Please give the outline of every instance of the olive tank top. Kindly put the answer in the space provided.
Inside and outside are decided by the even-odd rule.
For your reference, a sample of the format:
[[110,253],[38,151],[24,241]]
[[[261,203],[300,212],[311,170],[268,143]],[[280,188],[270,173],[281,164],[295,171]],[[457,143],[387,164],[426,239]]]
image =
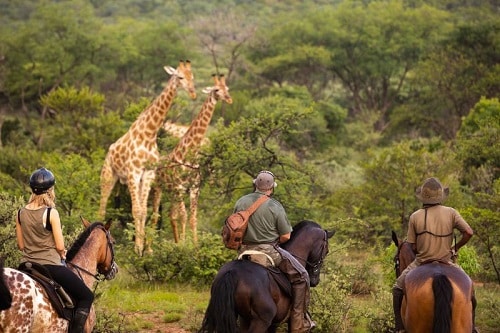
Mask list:
[[19,220],[23,236],[24,246],[23,256],[20,262],[25,262],[29,261],[45,265],[45,264],[54,265],[61,265],[61,259],[56,249],[55,240],[52,231],[46,229],[46,222],[43,218],[43,214],[47,209],[47,207],[43,207],[35,210],[31,210],[26,208],[22,208],[19,213]]

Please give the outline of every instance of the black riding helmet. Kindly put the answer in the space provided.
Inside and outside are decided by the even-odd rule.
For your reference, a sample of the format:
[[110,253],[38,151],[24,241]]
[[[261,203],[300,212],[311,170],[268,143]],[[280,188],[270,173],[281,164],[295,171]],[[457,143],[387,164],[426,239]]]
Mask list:
[[42,194],[47,192],[55,183],[55,178],[52,172],[45,168],[40,168],[33,172],[30,178],[29,184],[34,194]]

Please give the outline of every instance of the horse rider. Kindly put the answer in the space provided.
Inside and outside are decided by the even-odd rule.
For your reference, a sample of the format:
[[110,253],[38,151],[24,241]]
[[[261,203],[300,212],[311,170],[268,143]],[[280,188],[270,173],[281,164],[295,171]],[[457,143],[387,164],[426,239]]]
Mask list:
[[[437,261],[444,262],[461,269],[454,261],[456,258],[458,250],[468,242],[473,235],[473,231],[469,225],[455,209],[442,205],[449,193],[449,188],[442,185],[438,179],[433,177],[425,180],[423,184],[416,191],[416,196],[423,204],[422,208],[414,212],[410,217],[407,238],[407,242],[411,244],[413,250],[416,254],[415,260],[401,273],[393,287],[393,304],[395,319],[395,328],[396,332],[405,332],[401,316],[401,308],[404,292],[404,281],[408,272],[424,263],[431,261]],[[458,243],[452,247],[454,229],[459,230],[462,236]],[[475,316],[474,316],[476,300],[473,296],[473,321]],[[473,332],[477,332],[474,325]]]
[[[305,268],[290,253],[279,246],[290,239],[292,228],[285,211],[280,202],[275,199],[268,199],[250,217],[247,230],[243,239],[243,243],[239,250],[240,254],[247,250],[255,250],[263,252],[272,258],[278,268],[287,276],[292,286],[292,305],[290,317],[290,332],[295,333],[309,332],[317,325],[311,319],[308,313],[308,307],[310,299],[310,287],[309,276]],[[254,192],[245,195],[236,202],[234,212],[242,211],[248,208],[260,197],[264,195],[271,196],[276,186],[275,177],[272,172],[264,170],[258,173],[257,177],[253,180]]]
[[16,228],[17,244],[22,253],[21,262],[31,262],[43,265],[49,272],[53,280],[63,287],[76,301],[74,315],[70,325],[69,333],[79,333],[84,332],[84,328],[94,297],[92,292],[78,276],[65,266],[66,253],[62,231],[60,216],[55,206],[55,193],[54,189],[55,179],[53,173],[45,168],[40,168],[33,172],[29,181],[32,193],[27,204],[16,213]]

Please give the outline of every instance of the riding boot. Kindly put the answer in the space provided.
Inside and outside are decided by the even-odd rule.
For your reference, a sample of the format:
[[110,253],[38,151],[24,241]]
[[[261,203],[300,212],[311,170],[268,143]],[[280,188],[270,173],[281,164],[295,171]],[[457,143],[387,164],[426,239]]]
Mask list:
[[290,316],[290,333],[306,333],[311,331],[315,324],[307,315],[306,309],[307,284],[305,283],[291,285],[293,289],[292,294],[292,304]]
[[393,305],[395,321],[395,332],[398,333],[404,332],[404,327],[401,315],[401,307],[403,299],[404,293],[402,289],[398,288],[394,287],[396,288],[393,288]]
[[90,312],[86,309],[82,308],[77,308],[79,309],[76,309],[74,314],[73,319],[70,324],[70,328],[69,333],[83,333],[84,331],[85,324],[87,320],[89,313]]

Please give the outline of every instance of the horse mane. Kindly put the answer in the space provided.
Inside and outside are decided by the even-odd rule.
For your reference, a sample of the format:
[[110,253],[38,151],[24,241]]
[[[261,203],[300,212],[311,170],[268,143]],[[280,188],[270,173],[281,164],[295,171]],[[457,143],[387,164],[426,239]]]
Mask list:
[[80,249],[85,243],[88,238],[94,229],[98,227],[104,227],[103,223],[99,222],[95,222],[92,224],[82,232],[74,243],[68,251],[66,255],[66,260],[69,261],[73,259],[76,255]]
[[304,220],[293,226],[293,229],[291,237],[293,237],[301,233],[303,229],[304,229],[307,227],[314,227],[321,228],[321,226],[317,223],[313,221],[308,220]]

